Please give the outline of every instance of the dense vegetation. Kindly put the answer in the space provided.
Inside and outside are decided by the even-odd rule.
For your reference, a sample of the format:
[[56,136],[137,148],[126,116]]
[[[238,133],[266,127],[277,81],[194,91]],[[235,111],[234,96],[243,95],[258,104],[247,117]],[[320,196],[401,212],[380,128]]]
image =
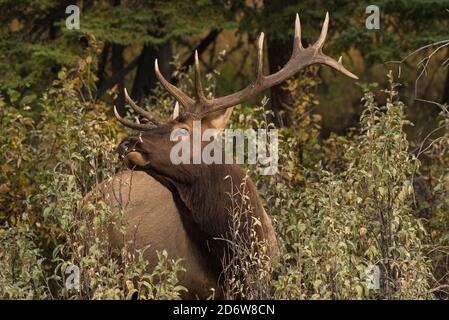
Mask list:
[[[187,90],[191,89],[191,49],[199,48],[203,66],[207,68],[207,91],[217,95],[238,89],[252,76],[253,40],[259,30],[267,31],[268,68],[273,71],[292,36],[294,12],[301,12],[306,41],[316,38],[325,10],[331,11],[330,38],[326,47],[334,55],[344,53],[345,65],[362,77],[358,85],[322,68],[313,67],[267,94],[283,101],[262,99],[236,107],[230,127],[255,128],[278,125],[280,132],[279,175],[259,177],[253,167],[249,168],[267,210],[273,218],[281,251],[280,264],[273,266],[271,279],[261,270],[265,264],[263,255],[241,267],[250,271],[246,283],[230,284],[228,297],[296,299],[445,299],[449,293],[449,113],[446,108],[449,97],[449,77],[438,68],[448,57],[444,46],[429,61],[427,78],[421,78],[416,92],[413,85],[420,72],[409,60],[401,64],[400,77],[396,64],[380,67],[379,62],[402,59],[407,53],[426,44],[447,39],[444,9],[449,8],[449,1],[378,1],[383,14],[381,30],[371,31],[364,29],[365,3],[349,4],[339,1],[304,3],[275,1],[265,5],[259,0],[250,5],[245,1],[148,2],[146,6],[136,1],[82,1],[81,30],[66,30],[64,24],[66,3],[62,1],[1,1],[0,22],[7,27],[0,31],[0,226],[0,299],[174,299],[185,289],[177,283],[177,274],[185,271],[181,261],[160,251],[158,267],[149,272],[141,251],[135,252],[129,242],[121,252],[112,252],[105,232],[111,224],[123,231],[122,212],[114,213],[103,203],[90,204],[82,200],[96,185],[123,169],[114,149],[127,131],[113,119],[111,106],[116,103],[123,115],[128,111],[121,92],[126,84],[134,98],[160,116],[168,118],[174,103],[155,82],[151,59],[159,58],[165,66],[163,72]],[[79,266],[81,273],[80,291],[65,289],[65,269],[72,264]],[[374,290],[367,285],[367,269],[372,266],[380,267],[380,289]],[[415,96],[438,102],[431,104],[415,100]],[[436,47],[429,47],[424,56],[430,54]]]

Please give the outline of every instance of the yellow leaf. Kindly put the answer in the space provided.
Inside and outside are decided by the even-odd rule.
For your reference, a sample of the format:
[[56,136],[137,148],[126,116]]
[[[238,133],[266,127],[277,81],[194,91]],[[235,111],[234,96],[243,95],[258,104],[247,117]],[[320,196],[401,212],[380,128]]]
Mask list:
[[16,18],[14,18],[9,24],[9,29],[11,32],[15,32],[19,31],[23,28],[23,24]]
[[361,227],[359,230],[359,235],[362,237],[366,235],[367,231],[368,230],[364,227]]
[[10,190],[10,189],[6,184],[2,184],[1,186],[0,184],[0,194],[9,192]]

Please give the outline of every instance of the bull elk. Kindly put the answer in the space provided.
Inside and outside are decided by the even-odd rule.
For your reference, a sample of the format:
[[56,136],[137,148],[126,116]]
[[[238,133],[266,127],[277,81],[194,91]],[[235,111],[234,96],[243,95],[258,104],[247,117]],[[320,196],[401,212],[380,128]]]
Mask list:
[[[166,249],[171,257],[183,259],[186,272],[179,275],[180,283],[188,288],[190,298],[204,298],[210,295],[211,288],[216,288],[216,296],[220,296],[219,275],[223,271],[222,260],[225,251],[221,242],[217,238],[226,238],[229,233],[231,215],[227,209],[231,204],[228,194],[232,188],[241,188],[243,180],[252,210],[249,216],[258,218],[261,223],[257,227],[257,238],[267,242],[269,255],[274,258],[278,255],[276,236],[270,218],[265,211],[252,179],[245,179],[245,171],[236,164],[173,164],[170,159],[170,150],[175,143],[169,139],[172,130],[181,129],[191,133],[193,120],[201,120],[201,130],[212,128],[219,130],[225,128],[233,107],[284,81],[297,73],[300,69],[313,64],[325,64],[351,78],[358,79],[342,65],[341,58],[337,61],[322,53],[328,29],[329,15],[327,14],[318,40],[311,46],[304,48],[301,42],[301,29],[299,17],[296,15],[293,51],[291,57],[284,67],[275,74],[263,75],[263,51],[264,33],[260,34],[257,44],[256,72],[254,81],[245,88],[235,93],[219,98],[207,99],[202,88],[199,61],[196,53],[194,66],[195,78],[195,93],[193,99],[166,80],[159,71],[157,60],[155,62],[155,73],[162,85],[179,103],[181,108],[175,107],[174,119],[164,124],[133,102],[125,91],[126,100],[134,111],[146,119],[147,123],[136,123],[120,117],[114,107],[115,115],[122,124],[132,129],[138,130],[140,134],[128,136],[119,144],[118,151],[129,168],[136,171],[125,171],[116,176],[112,183],[103,183],[102,188],[105,194],[116,193],[118,197],[108,197],[108,201],[113,204],[120,201],[128,204],[124,219],[127,224],[126,238],[134,240],[136,247],[150,246],[145,258],[149,260],[149,268],[154,267],[157,262],[155,251]],[[123,245],[123,239],[118,234],[111,233],[111,244],[116,247]]]

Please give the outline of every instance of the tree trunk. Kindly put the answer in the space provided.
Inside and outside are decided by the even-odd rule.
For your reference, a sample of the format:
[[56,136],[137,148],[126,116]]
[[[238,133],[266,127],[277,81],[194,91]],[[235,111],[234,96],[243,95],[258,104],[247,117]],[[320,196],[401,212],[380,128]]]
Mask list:
[[154,60],[158,58],[159,67],[162,74],[168,79],[170,78],[171,69],[172,51],[170,43],[167,43],[158,50],[156,48],[145,45],[143,48],[139,58],[137,70],[133,85],[131,96],[136,101],[141,101],[144,96],[149,95],[156,85],[157,81],[154,71]]
[[[123,56],[124,46],[116,44],[112,44],[111,49],[111,66],[112,74],[115,74],[123,69],[124,65],[124,61]],[[122,78],[117,84],[118,95],[114,102],[120,115],[124,116],[126,114],[126,110],[124,107],[125,103],[124,92],[124,78]]]
[[[271,88],[271,106],[274,113],[276,126],[281,127],[287,127],[291,125],[291,116],[285,106],[290,106],[292,103],[292,99],[291,94],[286,87],[287,86],[286,82],[282,82],[282,83]],[[277,72],[283,67],[290,57],[292,45],[291,42],[278,39],[272,39],[267,42],[268,50],[268,61],[270,74]]]
[[[130,72],[137,66],[141,64],[141,69],[137,78],[139,82],[134,81],[134,87],[131,95],[134,99],[137,94],[141,99],[142,92],[146,92],[138,86],[145,81],[145,73],[141,71],[149,68],[149,75],[154,73],[152,66],[154,65],[152,60],[151,60],[154,55],[147,52],[143,52],[129,63],[129,64],[118,72],[112,74],[110,78],[106,79],[103,70],[106,66],[109,53],[109,48],[106,52],[106,44],[101,56],[99,66],[97,88],[96,97],[99,98],[109,89],[118,83]],[[171,46],[167,45],[166,49],[159,52],[160,66],[164,75],[168,75],[171,74],[171,68],[169,63],[172,59],[172,55]],[[216,38],[220,32],[212,30],[195,48],[200,56]],[[188,66],[192,65],[194,60],[194,51],[182,64],[181,69]],[[170,82],[176,84],[178,80],[176,77],[171,77]],[[150,62],[150,65],[145,64],[145,61]],[[154,84],[149,86],[150,88],[154,88]],[[146,61],[145,57],[150,57]]]
[[[283,67],[290,57],[292,50],[292,39],[288,39],[288,37],[280,38],[275,34],[268,35],[267,47],[269,70],[270,74],[274,73]],[[286,88],[286,81],[280,84],[271,88],[271,106],[274,113],[276,127],[291,126],[291,117],[289,111],[283,106],[290,106],[292,103],[291,93]],[[272,1],[267,1],[264,6],[265,12],[265,17],[269,20],[271,15],[277,13],[287,6],[296,4],[297,0],[274,0]],[[287,29],[286,32],[282,34],[287,34]]]
[[[206,37],[201,40],[201,41],[195,48],[190,55],[184,62],[181,67],[181,70],[194,64],[195,51],[198,51],[198,55],[201,56],[201,55],[208,47],[211,44],[216,40],[221,31],[217,29],[213,29],[215,30],[210,31]],[[170,81],[174,84],[176,84],[178,80],[178,78],[174,77],[172,77]]]
[[446,74],[446,77],[444,85],[442,98],[441,103],[449,105],[449,68]]
[[97,75],[98,79],[97,84],[97,88],[100,88],[103,84],[105,80],[106,76],[106,69],[107,63],[109,58],[110,48],[111,47],[109,43],[105,43],[101,54],[100,59],[98,66],[98,70]]

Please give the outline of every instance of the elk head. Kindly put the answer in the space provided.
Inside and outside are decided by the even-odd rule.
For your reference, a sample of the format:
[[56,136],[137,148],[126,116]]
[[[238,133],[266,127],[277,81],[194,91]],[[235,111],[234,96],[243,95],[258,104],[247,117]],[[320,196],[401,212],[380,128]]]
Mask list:
[[329,66],[349,77],[357,79],[355,75],[348,71],[341,63],[341,58],[337,61],[323,54],[322,50],[328,30],[329,16],[327,12],[319,39],[311,46],[304,48],[301,42],[301,29],[299,16],[296,15],[293,51],[291,57],[284,67],[276,73],[268,75],[263,75],[263,51],[264,33],[260,34],[257,45],[256,77],[246,88],[226,96],[207,100],[202,88],[198,55],[195,55],[195,97],[191,98],[164,78],[159,70],[157,60],[155,62],[155,72],[163,87],[181,104],[182,110],[177,106],[172,121],[163,124],[133,102],[125,91],[125,97],[133,110],[148,120],[145,124],[135,123],[120,117],[114,108],[115,115],[122,124],[130,128],[140,131],[138,135],[128,137],[122,141],[119,147],[119,152],[129,166],[140,170],[144,170],[153,175],[161,176],[172,181],[193,181],[205,170],[204,166],[186,165],[174,165],[170,160],[170,151],[176,142],[170,140],[170,134],[177,129],[181,139],[192,139],[191,131],[195,120],[201,120],[201,130],[212,128],[221,129],[225,127],[234,106],[239,104],[271,87],[280,83],[296,74],[300,69],[313,64],[324,64]]

